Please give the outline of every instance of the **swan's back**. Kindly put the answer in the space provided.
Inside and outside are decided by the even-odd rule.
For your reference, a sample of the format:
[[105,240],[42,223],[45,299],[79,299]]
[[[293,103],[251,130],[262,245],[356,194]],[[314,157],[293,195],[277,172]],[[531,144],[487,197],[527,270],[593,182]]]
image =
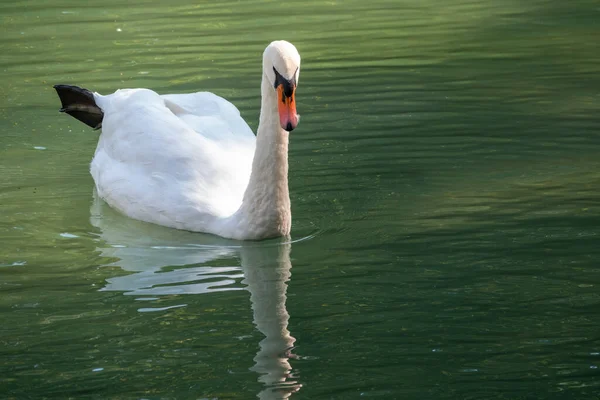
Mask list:
[[161,96],[148,89],[126,89],[107,96],[94,94],[95,101],[104,113],[103,128],[91,169],[100,196],[112,206],[131,217],[181,229],[200,230],[219,219],[233,214],[240,206],[249,179],[256,138],[233,104],[211,93],[199,93]]

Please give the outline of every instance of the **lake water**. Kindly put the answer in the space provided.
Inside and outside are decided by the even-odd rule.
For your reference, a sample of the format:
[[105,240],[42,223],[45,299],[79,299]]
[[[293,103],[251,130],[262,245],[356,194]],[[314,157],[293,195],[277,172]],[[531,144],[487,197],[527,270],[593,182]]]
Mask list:
[[[17,0],[0,5],[0,399],[282,399],[599,399],[600,387],[600,7],[596,1],[568,1],[336,1],[152,2],[147,0],[90,2]],[[254,130],[258,122],[261,55],[265,46],[275,38],[293,41],[303,57],[297,100],[302,119],[290,142],[290,186],[294,219],[292,242],[243,243],[153,226],[123,217],[95,198],[89,167],[99,133],[60,113],[53,83],[76,84],[105,94],[124,87],[148,87],[166,94],[210,90],[234,102]]]

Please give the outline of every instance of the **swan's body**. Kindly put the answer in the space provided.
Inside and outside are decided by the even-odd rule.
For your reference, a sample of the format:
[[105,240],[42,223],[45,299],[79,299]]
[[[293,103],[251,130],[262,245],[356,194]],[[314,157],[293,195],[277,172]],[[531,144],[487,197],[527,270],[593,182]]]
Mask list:
[[[166,226],[193,231],[206,231],[214,233],[225,227],[223,223],[239,209],[248,183],[256,144],[256,138],[235,107],[225,100],[210,93],[160,96],[152,91],[144,89],[128,89],[106,96],[94,95],[97,104],[104,111],[103,130],[91,166],[91,173],[95,181],[99,196],[116,209],[130,217]],[[224,236],[237,236],[233,231]]]
[[[106,96],[94,93],[93,101],[99,110],[103,130],[90,168],[99,196],[113,207],[129,217],[174,228],[210,233],[234,239],[259,239],[288,235],[291,227],[291,212],[287,179],[288,167],[287,157],[289,132],[297,125],[293,91],[298,78],[300,58],[294,46],[285,41],[270,43],[263,55],[262,99],[260,121],[256,138],[233,104],[218,96],[207,92],[161,96],[149,89],[125,89]],[[58,88],[65,111],[93,126],[76,112],[87,113],[94,105],[68,104]]]

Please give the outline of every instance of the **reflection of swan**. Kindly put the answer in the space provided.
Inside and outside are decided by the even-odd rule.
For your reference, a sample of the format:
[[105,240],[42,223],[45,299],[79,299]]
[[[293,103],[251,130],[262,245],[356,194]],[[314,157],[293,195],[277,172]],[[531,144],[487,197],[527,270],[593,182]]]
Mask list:
[[[242,290],[240,283],[241,278],[250,294],[255,326],[266,337],[259,343],[259,350],[254,359],[252,370],[260,374],[259,380],[267,387],[258,394],[259,399],[285,399],[302,387],[291,374],[292,369],[288,360],[295,340],[287,329],[289,316],[286,307],[287,282],[291,277],[290,243],[281,242],[257,243],[242,243],[212,236],[173,230],[125,218],[117,213],[95,196],[91,214],[91,223],[100,230],[99,250],[103,256],[112,258],[111,263],[133,273],[129,275],[111,278],[102,290],[122,291],[131,295],[200,294],[223,290]],[[212,267],[205,264],[220,259],[230,259],[240,256],[241,266]],[[184,267],[161,273],[163,266]]]
[[286,307],[286,300],[287,282],[291,277],[290,243],[282,243],[268,247],[254,247],[244,246],[241,250],[241,257],[244,274],[244,282],[250,292],[255,326],[266,336],[260,343],[260,349],[254,359],[256,363],[252,370],[262,374],[260,380],[268,387],[258,394],[259,399],[284,399],[300,389],[301,385],[297,382],[291,374],[291,366],[288,359],[295,340],[287,329],[289,317]]
[[92,127],[103,129],[91,166],[91,172],[100,196],[110,205],[129,217],[173,228],[210,233],[229,238],[242,239],[261,239],[289,235],[291,225],[291,215],[288,185],[288,136],[298,123],[294,96],[299,75],[300,57],[295,47],[287,41],[274,41],[265,49],[262,62],[261,105],[260,119],[256,138],[233,104],[211,93],[204,92],[161,96],[148,89],[126,89],[104,96],[74,86],[55,85],[64,111]]
[[[230,285],[241,280],[242,276],[241,266],[212,267],[200,265],[217,259],[236,256],[239,251],[239,242],[232,241],[214,236],[174,230],[126,218],[112,209],[94,193],[94,200],[91,210],[91,223],[100,229],[104,247],[98,249],[102,256],[119,260],[107,265],[117,265],[127,271],[136,272],[129,275],[111,278],[103,289],[108,291],[112,290],[123,291],[129,295],[159,295],[193,293],[205,293],[211,291],[241,289]],[[162,267],[187,266],[189,267],[160,272]]]

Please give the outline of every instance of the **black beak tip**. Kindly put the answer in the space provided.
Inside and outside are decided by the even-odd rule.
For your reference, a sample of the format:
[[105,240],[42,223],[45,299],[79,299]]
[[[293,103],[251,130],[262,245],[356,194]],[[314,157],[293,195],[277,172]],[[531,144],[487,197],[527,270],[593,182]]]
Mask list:
[[286,131],[291,132],[294,128],[294,126],[290,123],[292,122],[288,122],[285,128]]

